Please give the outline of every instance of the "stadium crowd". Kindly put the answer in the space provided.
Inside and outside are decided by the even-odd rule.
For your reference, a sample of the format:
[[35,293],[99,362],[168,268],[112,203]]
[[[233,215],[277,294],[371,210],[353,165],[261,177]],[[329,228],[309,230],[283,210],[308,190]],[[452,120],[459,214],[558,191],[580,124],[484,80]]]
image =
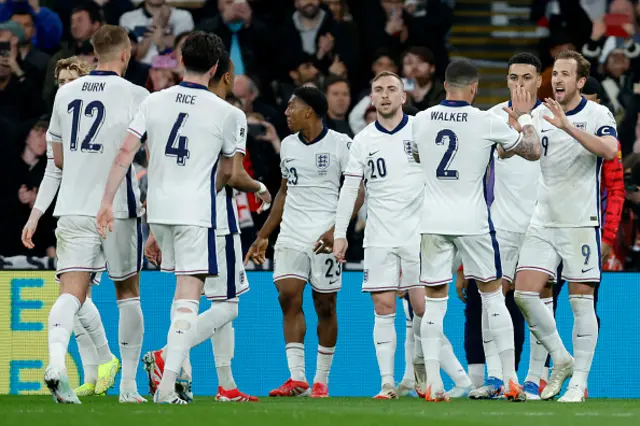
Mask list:
[[[328,127],[352,137],[377,117],[368,97],[370,78],[384,70],[400,73],[409,96],[406,110],[410,115],[439,103],[444,98],[443,75],[449,60],[448,34],[453,24],[455,3],[451,0],[209,0],[190,9],[177,8],[162,0],[145,0],[137,5],[128,0],[0,0],[0,122],[4,154],[0,160],[2,223],[0,227],[0,268],[31,267],[35,264],[52,267],[55,256],[55,221],[50,211],[44,216],[34,239],[35,249],[27,250],[20,241],[21,232],[33,206],[46,164],[45,132],[57,88],[54,71],[58,60],[77,55],[93,65],[95,59],[89,39],[104,22],[127,28],[135,52],[124,77],[154,93],[181,82],[180,45],[193,28],[215,33],[222,38],[235,65],[234,103],[246,113],[249,124],[245,166],[251,176],[263,182],[275,195],[281,180],[279,165],[280,140],[289,133],[283,114],[294,88],[309,84],[326,91],[329,107],[325,122]],[[627,190],[610,270],[640,270],[640,240],[637,236],[640,196],[629,176],[640,152],[640,62],[639,2],[626,0],[532,1],[531,20],[547,30],[548,36],[541,40],[540,54],[545,70],[539,98],[550,96],[551,65],[556,54],[568,48],[580,51],[592,62],[592,72],[604,89],[598,98],[613,111],[618,123]],[[253,198],[238,194],[245,251],[266,217],[256,213],[259,205]],[[350,224],[348,261],[358,262],[362,259],[363,217]],[[604,13],[630,15],[632,24],[624,24],[624,33],[608,36]],[[144,191],[146,155],[142,151],[136,159],[139,180]],[[46,260],[41,263],[23,260],[26,255]]]

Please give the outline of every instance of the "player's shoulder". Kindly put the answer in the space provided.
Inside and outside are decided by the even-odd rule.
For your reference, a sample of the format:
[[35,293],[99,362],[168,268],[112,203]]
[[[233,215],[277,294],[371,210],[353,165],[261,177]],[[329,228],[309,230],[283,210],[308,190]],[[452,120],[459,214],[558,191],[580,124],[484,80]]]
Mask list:
[[231,107],[230,112],[233,116],[239,122],[246,122],[247,118],[245,112],[238,108],[230,104],[227,104]]
[[296,144],[300,142],[299,136],[299,132],[294,133],[287,136],[281,141],[281,148],[291,146]]
[[613,115],[608,107],[606,106],[590,100],[587,100],[585,107],[585,111],[592,115],[607,116],[613,119]]
[[509,101],[505,101],[497,104],[487,110],[488,111],[495,114],[505,114],[503,110],[504,107],[509,107]]
[[87,81],[86,76],[82,76],[66,84],[61,87],[59,87],[56,93],[56,97],[61,97],[68,96],[77,92],[82,91],[83,83]]

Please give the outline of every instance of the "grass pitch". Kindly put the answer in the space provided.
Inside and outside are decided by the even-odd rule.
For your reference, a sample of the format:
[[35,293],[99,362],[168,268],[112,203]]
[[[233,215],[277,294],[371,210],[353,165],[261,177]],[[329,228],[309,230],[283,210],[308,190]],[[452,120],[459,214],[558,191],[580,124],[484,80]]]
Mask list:
[[261,398],[260,403],[217,403],[213,398],[199,397],[190,406],[161,406],[149,402],[143,405],[127,405],[119,404],[116,397],[84,397],[82,405],[55,405],[49,396],[2,396],[0,400],[0,424],[10,426],[47,425],[125,426],[129,425],[142,426],[184,425],[273,426],[301,425],[306,426],[389,426],[417,422],[428,425],[488,425],[510,424],[520,426],[547,426],[554,425],[607,426],[640,425],[640,400],[620,400],[592,399],[583,404],[567,405],[551,402],[510,403],[505,401],[480,401],[456,400],[449,403],[428,404],[416,398],[406,398],[395,401],[376,401],[366,398],[333,398],[322,400],[284,398],[275,399]]

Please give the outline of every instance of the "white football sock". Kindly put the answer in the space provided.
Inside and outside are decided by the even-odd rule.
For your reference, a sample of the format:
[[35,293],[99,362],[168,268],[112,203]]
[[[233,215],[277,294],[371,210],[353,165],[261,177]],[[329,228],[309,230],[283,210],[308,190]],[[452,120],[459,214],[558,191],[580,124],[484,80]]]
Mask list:
[[295,381],[307,382],[305,371],[305,362],[304,343],[288,343],[285,347],[289,370],[290,370],[291,378]]
[[195,347],[206,340],[210,339],[218,329],[236,319],[238,315],[238,303],[228,302],[213,302],[208,310],[197,316],[196,327],[197,332],[191,347]]
[[74,333],[81,359],[84,375],[84,379],[83,383],[90,383],[95,385],[97,381],[98,368],[97,353],[93,341],[80,322],[77,315],[74,319],[73,333]]
[[515,357],[514,330],[511,316],[506,306],[504,297],[502,291],[502,287],[494,292],[480,292],[482,300],[482,304],[486,307],[491,334],[498,350],[502,366],[503,376],[503,380],[506,390],[508,390],[510,381],[519,382],[515,368]]
[[408,382],[415,382],[415,376],[413,364],[415,355],[416,348],[420,345],[416,345],[416,341],[418,337],[414,335],[413,328],[413,321],[407,318],[406,323],[406,332],[404,345],[405,351],[405,366],[403,378],[402,380]]
[[395,326],[395,313],[393,314],[381,315],[375,314],[374,329],[374,342],[376,354],[383,386],[386,384],[393,386],[395,385],[394,376],[394,359],[397,341]]
[[328,386],[329,375],[335,351],[335,347],[326,347],[319,345],[318,348],[316,374],[314,379],[314,383],[322,383]]
[[597,318],[595,312],[594,299],[592,295],[570,295],[569,299],[574,315],[573,339],[574,363],[574,372],[570,382],[569,386],[580,386],[581,389],[585,389],[587,385],[587,380],[595,352],[599,333],[598,329]]
[[468,387],[472,386],[472,382],[453,351],[453,347],[447,337],[443,334],[441,338],[442,344],[440,355],[440,360],[441,366],[444,371],[454,382],[456,387]]
[[73,327],[74,319],[81,306],[79,301],[75,296],[66,293],[60,295],[55,302],[50,311],[48,319],[48,335],[49,357],[49,364],[57,367],[66,373],[66,364],[65,360],[68,350],[68,346]]
[[425,364],[427,376],[427,386],[432,386],[435,391],[443,390],[443,384],[440,372],[440,354],[442,347],[443,335],[443,322],[447,309],[448,297],[440,298],[432,298],[426,297],[425,312],[422,319],[421,328],[421,342],[425,360]]
[[175,383],[184,361],[191,347],[197,333],[196,325],[198,314],[199,304],[199,300],[192,300],[183,299],[175,301],[176,311],[168,333],[165,366],[164,373],[158,391],[163,395],[168,395],[174,392]]
[[[530,353],[529,370],[525,382],[531,382],[539,386],[548,354],[548,352],[542,343],[536,339],[532,332],[530,332]],[[549,311],[553,314],[553,297],[542,299],[542,301]]]
[[117,302],[119,310],[119,340],[120,354],[122,365],[122,373],[120,385],[120,392],[131,391],[137,391],[136,376],[141,351],[144,332],[144,322],[139,297],[119,300]]
[[564,346],[557,331],[554,317],[542,301],[537,292],[531,292],[516,290],[514,296],[516,302],[536,339],[541,342],[551,355],[554,364],[563,365],[571,362],[571,356]]
[[[502,365],[497,346],[493,338],[489,325],[488,312],[484,303],[482,305],[482,315],[481,324],[482,330],[483,348],[485,356],[485,361],[487,368],[487,377],[493,377],[503,381]],[[484,376],[484,367],[483,369],[483,378]]]
[[78,319],[93,341],[96,348],[97,358],[98,364],[103,364],[111,361],[113,357],[108,344],[105,331],[100,314],[97,308],[90,298],[86,298],[85,302],[77,313]]
[[414,363],[416,359],[420,364],[424,364],[424,354],[421,342],[422,338],[422,334],[421,330],[422,320],[423,317],[414,314],[412,322],[412,333],[414,337],[415,342],[414,351]]
[[469,376],[473,384],[474,388],[478,388],[483,386],[484,382],[485,370],[485,364],[469,364],[468,368]]
[[235,345],[235,332],[231,321],[218,329],[211,339],[213,347],[216,369],[218,377],[219,385],[226,390],[231,390],[237,388],[232,372],[231,363],[234,355]]

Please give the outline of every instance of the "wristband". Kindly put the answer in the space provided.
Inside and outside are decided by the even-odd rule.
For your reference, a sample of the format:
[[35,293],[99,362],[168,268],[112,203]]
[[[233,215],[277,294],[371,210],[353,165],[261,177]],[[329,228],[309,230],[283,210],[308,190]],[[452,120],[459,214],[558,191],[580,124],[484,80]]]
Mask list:
[[260,188],[257,192],[258,195],[261,195],[267,192],[267,188],[262,182],[258,181]]
[[520,126],[523,127],[527,125],[529,125],[533,126],[533,121],[531,115],[527,114],[523,114],[525,115],[521,115],[517,120]]

